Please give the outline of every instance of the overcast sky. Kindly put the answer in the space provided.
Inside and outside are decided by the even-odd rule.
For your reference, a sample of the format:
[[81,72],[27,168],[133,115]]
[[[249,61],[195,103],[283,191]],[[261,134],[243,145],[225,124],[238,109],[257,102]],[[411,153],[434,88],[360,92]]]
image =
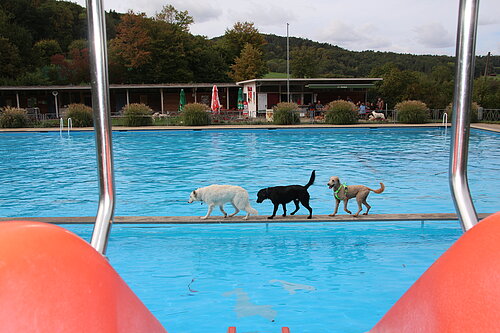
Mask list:
[[[167,2],[160,0],[103,0],[105,9],[123,13],[131,9],[135,12],[144,12],[151,17],[165,5],[170,4],[180,11],[187,10],[195,22],[191,27],[191,33],[211,37],[220,36],[237,21],[253,22],[260,32],[286,36],[286,23],[289,23],[289,35],[337,45],[348,50],[361,50],[391,51],[401,53],[445,55],[455,55],[455,48],[459,0],[357,0],[352,1],[340,0],[249,0],[245,1],[235,0],[171,0]],[[489,51],[494,55],[500,55],[500,0],[480,0],[476,55],[486,55]],[[86,0],[71,0],[84,6]]]

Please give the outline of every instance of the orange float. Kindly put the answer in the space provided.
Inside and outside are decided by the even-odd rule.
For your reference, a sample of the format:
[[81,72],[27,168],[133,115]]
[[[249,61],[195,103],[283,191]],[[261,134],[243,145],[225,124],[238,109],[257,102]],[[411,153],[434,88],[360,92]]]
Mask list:
[[435,332],[500,332],[500,212],[486,218],[469,230],[448,249],[413,285],[395,304],[375,326],[370,332],[374,333]]
[[66,333],[79,332],[107,333],[120,332],[131,332],[158,333],[166,331],[110,265],[107,260],[86,242],[74,234],[58,226],[35,222],[13,221],[0,223],[0,319],[2,332],[62,332]]

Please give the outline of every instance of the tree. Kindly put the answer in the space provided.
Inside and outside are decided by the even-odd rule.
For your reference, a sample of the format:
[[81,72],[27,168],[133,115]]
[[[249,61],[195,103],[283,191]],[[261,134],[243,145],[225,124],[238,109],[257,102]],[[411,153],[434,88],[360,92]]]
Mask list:
[[221,41],[226,51],[227,63],[234,63],[235,58],[240,55],[242,51],[246,44],[249,44],[261,52],[263,52],[263,48],[266,43],[265,39],[254,25],[254,23],[248,22],[238,22],[233,25],[232,29],[226,29],[225,33]]
[[151,61],[147,64],[143,66],[143,77],[147,77],[148,82],[153,82],[157,83],[164,82],[190,82],[194,80],[193,75],[189,68],[189,60],[186,56],[186,42],[190,38],[190,34],[177,28],[176,26],[162,21],[150,21],[147,27],[150,39]]
[[79,27],[78,23],[80,11],[73,12],[72,3],[49,1],[40,6],[37,10],[36,13],[39,19],[43,23],[35,35],[35,39],[50,39],[58,41],[63,50],[66,51],[68,46],[75,37],[82,38],[81,31],[74,31],[74,27]]
[[189,26],[194,23],[193,17],[189,15],[188,11],[178,11],[174,6],[170,5],[165,5],[159,13],[157,12],[155,16],[156,20],[165,22],[174,25],[178,27],[185,32],[189,32]]
[[267,71],[264,60],[263,59],[262,52],[251,44],[247,43],[241,52],[240,56],[236,58],[235,63],[231,66],[232,72],[228,75],[236,81],[241,81],[250,79],[261,78]]
[[454,67],[453,69],[454,64],[453,63],[449,63],[445,65],[437,65],[433,67],[430,76],[433,80],[439,83],[454,81]]
[[0,67],[0,77],[11,78],[15,78],[20,71],[20,59],[18,50],[16,46],[11,43],[7,38],[0,37],[0,63],[2,64]]
[[290,57],[291,55],[290,67],[292,76],[298,78],[310,78],[318,76],[318,72],[319,60],[317,57],[317,51],[315,48],[299,47],[291,51]]
[[202,36],[193,36],[185,41],[186,58],[189,60],[189,67],[192,73],[194,82],[229,82],[231,81],[227,74],[231,68],[226,64],[219,48],[216,43],[208,40]]
[[117,27],[117,33],[115,38],[110,43],[110,55],[114,56],[116,61],[121,64],[129,70],[137,69],[147,63],[151,60],[151,53],[148,49],[151,43],[151,39],[146,29],[147,23],[147,19],[145,13],[137,14],[130,10],[126,15],[123,16],[121,21]]
[[53,55],[62,53],[62,50],[59,44],[56,40],[41,40],[36,42],[33,48],[33,60],[39,60],[38,65],[42,66],[50,64],[50,59]]
[[487,108],[498,109],[500,105],[500,80],[493,77],[487,77],[483,76],[478,78],[474,81],[473,100],[477,102],[481,107]]
[[417,99],[416,95],[418,91],[419,81],[415,72],[406,70],[402,71],[396,68],[392,68],[387,74],[382,75],[383,80],[378,87],[378,92],[390,107],[402,101],[413,99]]

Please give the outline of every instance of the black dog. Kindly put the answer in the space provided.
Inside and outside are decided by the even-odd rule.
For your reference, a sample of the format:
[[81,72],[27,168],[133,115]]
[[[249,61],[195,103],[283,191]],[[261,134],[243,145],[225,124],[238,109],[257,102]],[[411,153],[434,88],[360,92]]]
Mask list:
[[296,209],[290,214],[293,215],[299,210],[299,201],[303,206],[309,210],[308,220],[312,218],[312,209],[309,205],[310,196],[307,190],[314,182],[315,178],[315,170],[313,170],[309,182],[305,186],[299,185],[278,186],[261,189],[257,195],[257,203],[262,203],[266,199],[270,199],[274,206],[273,214],[267,218],[272,219],[276,214],[279,205],[281,204],[283,208],[283,217],[286,217],[286,204],[292,201],[295,203]]

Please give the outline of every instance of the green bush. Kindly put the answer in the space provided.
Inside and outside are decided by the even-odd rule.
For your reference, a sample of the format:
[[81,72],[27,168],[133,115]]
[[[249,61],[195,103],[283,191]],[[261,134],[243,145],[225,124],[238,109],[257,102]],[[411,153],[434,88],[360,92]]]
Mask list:
[[37,128],[48,128],[59,127],[60,125],[60,120],[58,119],[45,119],[47,120],[42,120],[34,123],[34,127]]
[[185,126],[200,126],[209,125],[211,122],[210,114],[206,111],[209,111],[209,107],[207,105],[199,103],[189,103],[184,106],[183,112],[182,110],[181,117],[182,121]]
[[[479,121],[478,118],[478,112],[479,106],[476,102],[472,102],[471,106],[470,113],[469,112],[470,119],[469,119],[471,123],[475,123]],[[448,115],[448,121],[451,122],[453,111],[452,107],[452,103],[451,103],[446,107],[445,111]]]
[[355,105],[351,102],[343,100],[338,100],[330,102],[326,107],[325,123],[329,124],[344,125],[354,124],[358,122],[358,113]]
[[128,105],[124,106],[122,110],[124,117],[124,126],[136,127],[137,126],[149,126],[153,124],[152,113],[153,115],[153,110],[144,104],[133,103]]
[[21,128],[29,126],[29,119],[27,113],[25,109],[11,107],[7,106],[7,107],[2,108],[2,112],[0,114],[0,128]]
[[73,127],[93,127],[93,119],[92,108],[89,107],[83,104],[68,104],[67,118],[71,118]]
[[419,124],[424,123],[428,121],[430,117],[429,110],[426,104],[420,101],[412,100],[408,100],[396,104],[395,109],[397,112],[397,120],[402,123],[415,124]]
[[298,113],[298,105],[295,103],[280,102],[273,109],[273,120],[274,124],[283,125],[294,125],[300,123],[300,119]]

